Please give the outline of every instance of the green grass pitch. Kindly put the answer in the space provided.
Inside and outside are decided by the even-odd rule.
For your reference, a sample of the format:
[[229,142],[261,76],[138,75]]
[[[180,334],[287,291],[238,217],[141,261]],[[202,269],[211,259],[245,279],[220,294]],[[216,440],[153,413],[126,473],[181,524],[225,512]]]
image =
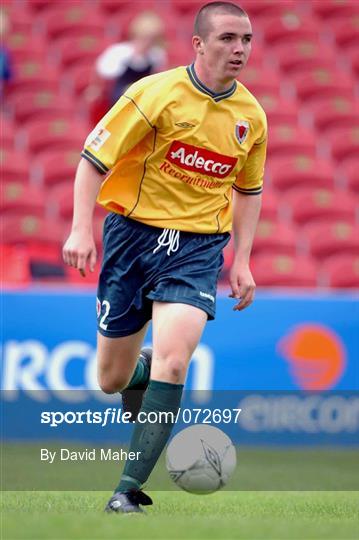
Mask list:
[[2,505],[1,540],[25,539],[78,540],[137,539],[143,540],[158,539],[272,539],[280,540],[303,539],[358,539],[359,492],[235,492],[227,491],[205,496],[192,495],[179,491],[163,491],[147,492],[154,498],[154,506],[149,508],[146,515],[107,515],[102,511],[110,495],[108,492],[8,492],[2,494]]

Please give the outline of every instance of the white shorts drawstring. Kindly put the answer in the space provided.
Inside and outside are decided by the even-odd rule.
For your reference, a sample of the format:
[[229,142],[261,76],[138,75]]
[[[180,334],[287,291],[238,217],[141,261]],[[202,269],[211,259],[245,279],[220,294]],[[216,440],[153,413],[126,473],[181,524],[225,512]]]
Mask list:
[[176,252],[178,250],[179,246],[180,231],[172,229],[163,229],[161,234],[157,240],[158,245],[156,247],[153,251],[154,254],[159,251],[163,247],[168,246],[167,253],[168,257],[172,252]]

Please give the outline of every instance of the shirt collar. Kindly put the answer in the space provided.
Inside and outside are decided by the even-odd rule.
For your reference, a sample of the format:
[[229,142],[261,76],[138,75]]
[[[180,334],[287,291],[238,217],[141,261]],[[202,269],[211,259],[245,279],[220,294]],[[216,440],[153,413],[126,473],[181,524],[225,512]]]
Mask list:
[[194,64],[190,64],[192,65],[186,67],[187,72],[192,83],[195,87],[203,93],[213,98],[213,100],[217,102],[228,97],[232,96],[235,91],[237,87],[237,83],[235,80],[232,85],[229,89],[224,92],[216,93],[214,92],[201,82],[197,75],[195,71]]

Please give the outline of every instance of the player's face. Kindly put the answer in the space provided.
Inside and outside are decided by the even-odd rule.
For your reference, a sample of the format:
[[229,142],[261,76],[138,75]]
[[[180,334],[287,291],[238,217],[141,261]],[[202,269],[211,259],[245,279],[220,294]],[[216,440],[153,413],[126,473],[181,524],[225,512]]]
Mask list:
[[210,21],[210,30],[207,36],[203,41],[199,37],[197,43],[194,41],[197,52],[197,56],[206,69],[210,70],[212,77],[219,81],[228,82],[235,79],[246,64],[250,55],[251,47],[252,30],[250,22],[247,17],[240,17],[228,14],[212,14]]

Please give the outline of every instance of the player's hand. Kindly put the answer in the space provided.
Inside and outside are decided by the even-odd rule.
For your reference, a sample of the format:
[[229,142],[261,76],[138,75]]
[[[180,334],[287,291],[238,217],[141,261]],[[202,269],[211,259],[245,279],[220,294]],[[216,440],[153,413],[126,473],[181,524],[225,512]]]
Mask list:
[[63,260],[68,265],[78,269],[81,275],[84,277],[86,276],[86,269],[88,265],[90,272],[94,271],[97,258],[97,253],[93,235],[88,232],[80,231],[72,231],[65,243],[63,249]]
[[248,264],[237,265],[239,264],[233,264],[230,273],[229,279],[232,292],[228,297],[234,298],[240,301],[234,306],[233,310],[240,311],[249,306],[254,300],[256,284],[255,283]]

